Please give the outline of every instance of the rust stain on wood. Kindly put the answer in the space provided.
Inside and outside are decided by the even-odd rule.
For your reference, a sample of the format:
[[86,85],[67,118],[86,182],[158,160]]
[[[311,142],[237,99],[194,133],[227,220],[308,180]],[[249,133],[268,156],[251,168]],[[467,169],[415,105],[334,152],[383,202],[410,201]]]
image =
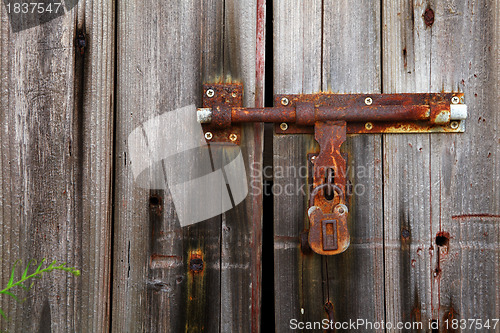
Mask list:
[[200,250],[190,250],[187,259],[187,271],[188,269],[186,288],[186,317],[190,319],[186,321],[185,332],[191,332],[204,331],[206,322],[205,320],[207,301],[207,284],[205,270],[205,264],[203,252]]
[[500,218],[500,214],[479,213],[478,213],[476,214],[468,214],[454,215],[450,218],[455,219],[472,219],[477,218],[481,219],[486,218],[493,218],[495,219]]
[[190,272],[195,274],[203,272],[205,265],[203,258],[201,254],[202,253],[192,253],[189,262],[189,268]]

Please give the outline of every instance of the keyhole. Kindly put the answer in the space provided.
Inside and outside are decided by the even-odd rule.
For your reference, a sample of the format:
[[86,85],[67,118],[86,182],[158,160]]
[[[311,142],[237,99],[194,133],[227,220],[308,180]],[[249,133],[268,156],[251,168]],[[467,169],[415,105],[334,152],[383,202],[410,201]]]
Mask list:
[[[328,168],[326,172],[325,183],[331,184],[335,184],[335,173],[333,169],[334,168]],[[328,201],[333,200],[335,191],[334,192],[333,186],[329,187],[327,187],[324,191],[324,193],[325,199],[330,200]]]

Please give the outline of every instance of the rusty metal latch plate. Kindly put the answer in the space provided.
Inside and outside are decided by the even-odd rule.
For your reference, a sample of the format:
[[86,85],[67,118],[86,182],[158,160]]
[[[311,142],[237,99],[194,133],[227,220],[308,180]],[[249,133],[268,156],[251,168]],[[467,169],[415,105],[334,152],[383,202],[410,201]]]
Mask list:
[[[296,107],[298,102],[309,102],[317,106],[347,107],[351,109],[372,107],[375,113],[377,106],[386,105],[403,106],[418,105],[442,105],[449,108],[460,108],[465,106],[463,103],[464,93],[441,93],[437,94],[431,93],[391,94],[346,94],[324,93],[316,93],[314,94],[279,94],[274,96],[274,105],[277,113],[281,109]],[[428,121],[355,121],[347,123],[347,134],[371,134],[394,133],[460,133],[465,131],[465,123],[464,119],[457,119],[441,124],[432,123]],[[313,134],[315,129],[311,126],[299,125],[295,123],[286,123],[286,126],[279,123],[275,123],[275,130],[277,134]],[[458,102],[453,105],[452,100]],[[463,115],[456,118],[465,118]],[[371,101],[370,105],[365,104]]]
[[[223,106],[230,107],[242,107],[243,91],[243,85],[240,83],[234,83],[230,84],[203,84],[203,108],[212,109]],[[202,127],[207,141],[211,142],[240,144],[241,136],[241,124],[231,124],[230,119],[229,120],[229,125],[212,122],[208,123],[202,123]]]

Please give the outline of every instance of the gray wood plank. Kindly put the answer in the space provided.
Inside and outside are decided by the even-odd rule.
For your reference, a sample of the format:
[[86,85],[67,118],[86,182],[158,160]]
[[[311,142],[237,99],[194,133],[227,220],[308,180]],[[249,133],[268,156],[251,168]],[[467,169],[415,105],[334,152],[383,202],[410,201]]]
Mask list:
[[[312,135],[274,135],[273,143],[273,182],[274,208],[275,309],[275,323],[277,332],[289,332],[291,319],[302,321],[318,321],[324,317],[324,290],[322,273],[322,259],[314,254],[303,255],[300,249],[299,235],[308,225],[306,218],[307,210],[307,188],[308,184],[307,177],[298,176],[300,171],[307,170],[307,153],[318,151],[317,144]],[[274,0],[273,5],[274,23],[273,27],[274,33],[274,93],[309,93],[321,91],[321,28],[322,6],[321,1],[286,1]]]
[[[386,285],[386,301],[387,321],[414,321],[423,323],[429,319],[431,294],[430,281],[427,277],[431,275],[429,241],[431,200],[430,187],[430,144],[428,134],[420,135],[384,135],[384,210]],[[418,4],[402,2],[383,2],[383,84],[385,93],[408,92],[429,92],[429,50],[430,30],[426,26],[421,15],[425,9],[424,4]]]
[[[241,151],[245,163],[249,195],[243,202],[222,216],[221,247],[221,332],[260,332],[261,267],[262,227],[262,173],[258,166],[262,166],[263,140],[263,124],[247,124],[243,128]],[[230,75],[233,80],[243,82],[245,91],[243,102],[245,106],[253,106],[257,103],[263,103],[263,95],[258,94],[257,87],[263,90],[263,68],[257,68],[257,51],[264,48],[265,39],[257,40],[257,24],[262,30],[265,23],[265,15],[258,18],[257,5],[262,6],[262,1],[247,1],[225,0],[224,44],[225,50],[224,68],[225,76]],[[265,8],[260,8],[261,13],[265,12]]]
[[[383,319],[383,276],[381,174],[381,152],[380,135],[348,138],[345,148],[349,155],[350,177],[359,194],[352,198],[350,227],[351,233],[351,247],[346,253],[332,257],[321,257],[315,254],[301,255],[298,242],[299,233],[308,225],[306,216],[308,195],[299,192],[291,196],[281,194],[275,197],[276,319],[277,331],[287,331],[292,317],[301,321],[320,321],[328,316],[324,309],[328,301],[334,305],[334,320],[344,320],[364,318],[374,321]],[[379,15],[378,8],[365,3],[355,4],[335,2],[304,4],[304,8],[278,2],[275,11],[275,55],[275,93],[291,92],[298,93],[316,92],[322,89],[335,92],[378,92],[380,88],[380,70]],[[307,179],[297,178],[290,174],[280,177],[278,173],[279,168],[287,170],[307,167],[307,153],[317,151],[318,147],[311,135],[275,135],[274,146],[274,184],[282,188],[291,183],[298,189],[307,184]],[[366,22],[362,25],[352,26],[351,22]]]
[[[205,279],[189,273],[188,267],[192,248],[203,245],[205,241],[196,231],[182,230],[178,222],[172,196],[169,191],[151,191],[136,185],[131,167],[131,157],[127,145],[128,135],[144,122],[168,111],[191,104],[200,104],[200,78],[201,4],[194,1],[153,5],[135,1],[119,2],[117,16],[118,28],[117,52],[118,70],[116,154],[113,297],[113,317],[112,328],[114,332],[159,331],[182,331],[189,327],[184,311],[192,304],[185,296],[193,292],[191,287],[198,287],[191,299],[204,305]],[[190,323],[192,328],[205,319],[200,316]],[[215,11],[215,4],[206,3],[207,10]],[[209,268],[208,279],[215,275],[218,284],[217,275]],[[190,307],[193,313],[203,311]],[[214,242],[211,234],[207,241]],[[219,307],[216,301],[214,311]]]
[[[30,293],[15,290],[20,298],[28,297],[24,303],[16,304],[11,298],[1,297],[0,306],[10,317],[10,321],[0,320],[0,329],[15,332],[59,332],[76,331],[87,332],[106,331],[109,327],[111,222],[112,147],[113,127],[114,21],[114,1],[100,2],[87,1],[86,6],[79,6],[62,16],[39,26],[13,33],[4,5],[0,5],[0,103],[1,107],[0,120],[0,226],[1,285],[6,285],[12,266],[17,259],[23,260],[24,267],[30,259],[66,262],[81,269],[82,275],[78,278],[55,271],[36,283]],[[75,39],[80,31],[86,32],[87,46],[82,54],[75,46]]]
[[[345,150],[348,154],[348,174],[353,185],[352,196],[350,200],[349,225],[351,236],[351,243],[347,251],[339,255],[327,257],[328,301],[334,305],[334,317],[336,321],[345,322],[352,320],[363,319],[373,322],[381,322],[384,318],[384,284],[382,194],[382,148],[380,135],[361,135],[349,137],[344,145]],[[323,87],[336,93],[379,93],[381,90],[380,5],[371,1],[326,1],[324,5],[323,58]]]
[[[469,110],[466,134],[397,136],[388,134],[384,139],[384,189],[385,213],[387,321],[412,320],[422,321],[425,330],[430,320],[439,320],[444,331],[444,320],[478,318],[489,319],[499,317],[499,240],[500,234],[498,220],[499,213],[498,134],[496,129],[499,121],[494,102],[498,96],[498,75],[490,76],[498,71],[498,7],[497,2],[465,3],[433,2],[428,8],[425,3],[383,2],[384,38],[384,92],[441,91],[464,91]],[[435,16],[432,24],[422,16],[431,8]]]
[[[127,136],[145,121],[167,111],[191,104],[201,105],[201,86],[203,82],[221,82],[242,81],[245,88],[244,105],[252,105],[255,98],[256,74],[255,64],[256,42],[256,3],[244,5],[228,1],[174,2],[151,5],[133,1],[118,6],[118,52],[117,141],[117,167],[116,190],[113,332],[158,331],[256,331],[258,320],[260,268],[258,264],[260,254],[261,194],[250,196],[233,210],[195,225],[181,229],[170,190],[150,191],[135,186],[127,150]],[[243,130],[242,149],[247,171],[252,162],[262,159],[262,134],[260,129],[250,125]],[[196,274],[192,259],[202,259],[204,269]],[[189,161],[177,161],[179,170],[189,165]],[[226,189],[206,188],[206,195]],[[254,186],[261,186],[260,179]]]

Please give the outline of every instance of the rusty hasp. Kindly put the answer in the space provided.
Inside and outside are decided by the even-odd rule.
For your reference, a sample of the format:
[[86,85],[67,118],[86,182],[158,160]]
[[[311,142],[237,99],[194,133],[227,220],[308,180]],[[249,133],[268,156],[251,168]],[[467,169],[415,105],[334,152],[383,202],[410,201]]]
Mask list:
[[202,125],[207,142],[230,143],[239,144],[241,135],[241,126],[236,124],[232,124],[230,112],[233,107],[242,107],[243,89],[242,84],[236,83],[231,84],[203,84],[203,108],[197,110],[197,119]]
[[341,146],[348,134],[391,133],[459,133],[465,130],[464,122],[467,117],[467,108],[463,101],[463,93],[421,93],[399,94],[338,94],[328,93],[306,94],[286,94],[276,95],[274,99],[275,107],[257,108],[243,108],[242,103],[243,87],[239,84],[206,84],[203,88],[203,108],[197,109],[197,119],[203,126],[207,141],[240,143],[240,124],[251,122],[270,122],[276,124],[275,130],[277,134],[313,134],[320,147],[319,154],[311,157],[313,190],[310,192],[308,241],[311,249],[318,254],[329,255],[341,253],[349,246],[350,238],[347,225],[348,213],[347,200],[346,158],[341,152]]

